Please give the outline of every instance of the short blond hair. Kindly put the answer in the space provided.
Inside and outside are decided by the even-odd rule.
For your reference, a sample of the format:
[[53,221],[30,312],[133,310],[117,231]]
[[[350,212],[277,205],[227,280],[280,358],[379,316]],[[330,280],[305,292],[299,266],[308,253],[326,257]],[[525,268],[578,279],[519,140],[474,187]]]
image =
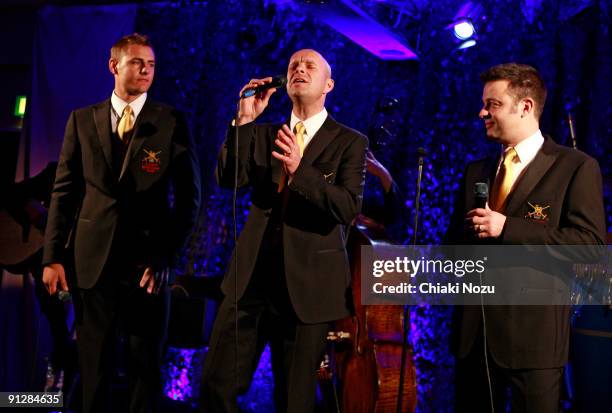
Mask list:
[[152,44],[148,36],[141,34],[137,33],[134,33],[124,36],[114,43],[110,50],[110,55],[111,59],[119,60],[123,52],[131,45],[139,45],[148,47],[153,48]]

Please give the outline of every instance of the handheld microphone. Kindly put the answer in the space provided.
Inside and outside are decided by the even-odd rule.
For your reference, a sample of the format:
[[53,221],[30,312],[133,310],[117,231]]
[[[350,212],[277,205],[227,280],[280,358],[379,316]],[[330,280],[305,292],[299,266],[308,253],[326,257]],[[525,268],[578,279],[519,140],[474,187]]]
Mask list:
[[489,193],[488,192],[488,184],[483,182],[476,182],[474,185],[474,193],[476,201],[475,202],[475,208],[485,208]]
[[282,75],[277,76],[273,77],[272,81],[268,83],[252,88],[247,89],[242,93],[241,98],[247,98],[272,88],[277,89],[286,86],[287,80],[286,76]]
[[63,303],[71,302],[72,300],[72,296],[70,292],[68,291],[60,290],[58,293],[58,299]]

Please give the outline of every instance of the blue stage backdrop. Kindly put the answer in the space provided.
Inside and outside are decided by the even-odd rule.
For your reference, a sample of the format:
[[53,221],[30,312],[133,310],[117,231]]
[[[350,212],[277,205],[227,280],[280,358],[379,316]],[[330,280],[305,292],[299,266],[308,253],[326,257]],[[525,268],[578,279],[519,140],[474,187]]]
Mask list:
[[[157,73],[151,96],[187,111],[202,163],[204,207],[190,253],[185,255],[184,270],[203,276],[223,275],[232,246],[231,193],[216,187],[213,172],[217,152],[235,108],[239,89],[251,78],[285,73],[289,55],[301,48],[315,48],[328,58],[337,84],[326,105],[337,120],[366,133],[376,123],[375,106],[384,96],[398,99],[388,142],[377,152],[406,196],[406,222],[412,222],[416,177],[416,148],[427,148],[418,243],[439,243],[449,221],[453,196],[466,163],[497,149],[485,141],[482,123],[477,116],[481,103],[480,72],[493,65],[513,61],[531,64],[541,70],[550,91],[541,129],[563,144],[571,145],[567,120],[568,110],[575,117],[578,148],[596,157],[609,181],[612,171],[610,163],[612,119],[612,97],[608,87],[612,69],[610,34],[610,2],[603,0],[556,0],[474,1],[479,14],[472,16],[477,28],[477,44],[461,51],[447,27],[465,2],[458,0],[416,0],[404,2],[355,0],[356,5],[394,32],[418,54],[418,61],[382,61],[303,10],[302,1],[281,0],[184,2],[138,4],[134,29],[151,37],[157,54]],[[450,319],[449,308],[420,307],[412,309],[412,337],[418,373],[419,412],[445,412],[452,406],[452,359],[446,348]],[[290,103],[284,91],[275,94],[262,120],[282,120],[288,118]],[[244,223],[249,202],[248,195],[242,192],[238,201],[238,228]],[[399,235],[404,243],[413,239],[410,224]],[[609,223],[611,214],[610,185],[605,192]],[[263,411],[256,397],[246,410]],[[69,24],[88,25],[84,19]]]

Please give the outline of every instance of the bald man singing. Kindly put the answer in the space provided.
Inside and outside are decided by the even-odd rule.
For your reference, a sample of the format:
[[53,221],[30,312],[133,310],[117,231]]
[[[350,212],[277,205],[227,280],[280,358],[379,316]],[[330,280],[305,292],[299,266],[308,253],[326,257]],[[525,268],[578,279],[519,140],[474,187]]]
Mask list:
[[[238,186],[251,188],[251,205],[248,220],[241,233],[222,286],[225,297],[216,319],[204,368],[201,405],[205,412],[238,412],[236,396],[247,391],[260,355],[266,344],[270,344],[275,382],[274,398],[277,412],[312,412],[314,408],[317,370],[323,354],[329,322],[348,316],[347,290],[350,284],[350,272],[345,246],[348,227],[360,211],[364,181],[367,137],[335,121],[324,108],[326,97],[334,88],[330,65],[317,51],[306,49],[292,54],[287,71],[287,91],[293,105],[289,121],[283,124],[254,124],[277,89],[271,89],[241,100],[237,126],[239,130],[238,159],[235,158],[234,125],[230,126],[218,157],[216,179],[222,187],[233,188],[235,163],[238,163]],[[241,91],[271,82],[272,78],[252,79]]]

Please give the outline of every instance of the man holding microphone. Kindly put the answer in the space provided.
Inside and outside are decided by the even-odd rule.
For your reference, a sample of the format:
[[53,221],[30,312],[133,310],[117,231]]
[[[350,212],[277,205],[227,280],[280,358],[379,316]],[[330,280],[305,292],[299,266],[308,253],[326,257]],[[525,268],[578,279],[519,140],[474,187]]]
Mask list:
[[[327,94],[334,89],[330,65],[317,51],[306,49],[292,54],[287,71],[287,91],[293,105],[290,119],[284,124],[257,125],[253,123],[264,110],[276,89],[263,90],[251,97],[242,99],[236,126],[231,125],[219,154],[216,176],[220,186],[231,188],[234,184],[234,167],[238,161],[238,187],[251,186],[251,206],[248,219],[239,239],[222,287],[225,296],[214,326],[203,374],[202,407],[206,412],[237,412],[237,395],[246,392],[265,343],[270,343],[275,381],[275,402],[277,412],[312,412],[314,408],[316,375],[324,349],[329,322],[348,316],[347,290],[350,284],[350,271],[345,245],[348,227],[360,211],[364,181],[367,137],[337,122],[328,115],[324,105]],[[252,79],[240,92],[270,83],[272,78]],[[234,156],[235,127],[239,127],[238,160]]]

